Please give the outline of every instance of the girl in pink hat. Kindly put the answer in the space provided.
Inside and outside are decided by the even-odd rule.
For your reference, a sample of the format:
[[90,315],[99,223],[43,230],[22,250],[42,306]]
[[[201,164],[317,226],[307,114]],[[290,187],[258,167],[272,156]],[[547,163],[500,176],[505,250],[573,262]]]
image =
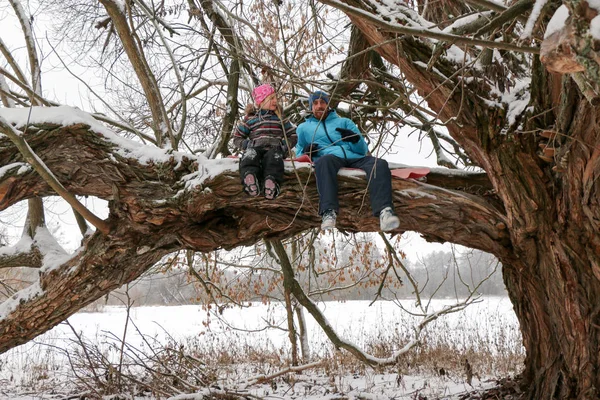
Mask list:
[[269,84],[264,84],[255,88],[252,92],[254,104],[246,108],[246,114],[233,133],[233,144],[244,152],[240,161],[240,174],[244,191],[251,196],[258,196],[262,190],[266,199],[274,199],[278,196],[284,175],[284,168],[283,159],[288,152],[288,148],[294,148],[297,138],[294,125],[282,119],[280,109],[278,105],[275,89]]

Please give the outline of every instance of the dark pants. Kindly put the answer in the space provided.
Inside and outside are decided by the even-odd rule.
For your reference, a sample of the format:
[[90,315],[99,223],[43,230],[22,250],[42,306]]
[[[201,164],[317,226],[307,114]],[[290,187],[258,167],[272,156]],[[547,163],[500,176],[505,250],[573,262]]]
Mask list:
[[317,159],[314,164],[317,184],[317,188],[319,193],[319,214],[323,214],[324,211],[331,209],[339,213],[338,186],[337,173],[342,167],[349,168],[356,168],[361,169],[366,172],[367,176],[369,194],[373,215],[378,216],[382,209],[389,207],[393,207],[391,181],[391,175],[387,161],[370,156],[356,159],[345,159],[332,155],[325,155]]
[[245,176],[249,173],[254,174],[261,183],[265,178],[270,177],[276,181],[280,186],[283,182],[284,171],[283,154],[282,150],[280,146],[272,147],[253,147],[246,149],[240,161],[239,167],[242,184]]

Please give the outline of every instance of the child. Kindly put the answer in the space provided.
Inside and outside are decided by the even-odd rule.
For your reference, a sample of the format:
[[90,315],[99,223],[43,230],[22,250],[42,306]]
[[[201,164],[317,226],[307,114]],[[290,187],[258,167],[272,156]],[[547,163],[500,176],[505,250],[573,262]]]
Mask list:
[[240,163],[240,174],[245,192],[251,196],[258,196],[261,192],[261,182],[264,189],[264,197],[271,200],[278,196],[283,179],[284,171],[283,159],[289,148],[293,148],[297,140],[294,125],[287,121],[283,122],[280,117],[275,90],[270,84],[264,84],[255,88],[252,92],[252,97],[254,101],[254,106],[247,107],[246,113],[241,122],[234,131],[233,140],[234,145],[244,151]]

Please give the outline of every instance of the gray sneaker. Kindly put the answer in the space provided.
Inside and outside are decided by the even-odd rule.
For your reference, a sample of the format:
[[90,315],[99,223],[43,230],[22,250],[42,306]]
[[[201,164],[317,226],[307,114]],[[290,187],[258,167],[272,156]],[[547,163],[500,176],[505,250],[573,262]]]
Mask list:
[[334,229],[336,225],[336,221],[337,213],[333,210],[330,209],[325,211],[322,215],[322,220],[321,229],[325,231],[328,230]]
[[380,225],[381,231],[388,232],[386,231],[391,231],[398,228],[400,224],[399,218],[395,214],[391,207],[385,207],[380,213]]

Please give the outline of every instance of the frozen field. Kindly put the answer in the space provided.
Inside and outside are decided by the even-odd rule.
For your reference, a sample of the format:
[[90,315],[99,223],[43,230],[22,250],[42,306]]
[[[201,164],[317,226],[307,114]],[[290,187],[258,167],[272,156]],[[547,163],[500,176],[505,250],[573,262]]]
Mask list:
[[[255,304],[246,308],[228,308],[221,311],[219,318],[199,306],[141,307],[129,309],[130,320],[126,328],[127,310],[123,307],[106,307],[102,312],[78,313],[69,319],[70,326],[62,324],[30,343],[12,350],[0,356],[0,385],[13,390],[3,398],[31,399],[52,397],[16,397],[14,389],[19,387],[40,387],[40,380],[68,376],[62,369],[67,365],[63,349],[71,347],[80,338],[94,345],[116,360],[121,337],[133,348],[159,347],[168,343],[196,343],[210,348],[221,347],[233,351],[251,348],[261,351],[277,351],[285,355],[289,354],[288,333],[274,327],[285,327],[285,311],[280,304]],[[503,297],[484,297],[481,302],[471,305],[466,310],[444,316],[428,326],[425,337],[428,346],[435,347],[437,342],[447,347],[450,342],[460,352],[468,353],[481,350],[484,345],[492,356],[511,347],[521,347],[517,322],[509,300]],[[412,337],[414,327],[422,318],[404,313],[397,304],[390,302],[378,302],[370,306],[368,301],[350,301],[342,303],[336,302],[319,303],[320,308],[339,335],[363,348],[377,340]],[[394,381],[395,392],[384,399],[403,395],[397,391],[403,389],[408,396],[423,385],[435,388],[432,377],[405,376],[402,385],[398,385],[397,379],[381,374],[381,384]],[[311,353],[321,356],[333,353],[332,346],[313,319],[306,313]],[[434,393],[450,395],[471,388],[456,377],[450,381],[439,378],[443,387]],[[436,310],[451,303],[451,300],[433,300],[428,311]],[[41,368],[55,372],[56,376],[40,378],[37,372]],[[403,307],[414,310],[414,301],[404,301]],[[489,385],[482,377],[473,387]],[[361,386],[358,381],[348,387]],[[281,396],[271,398],[286,399]]]

